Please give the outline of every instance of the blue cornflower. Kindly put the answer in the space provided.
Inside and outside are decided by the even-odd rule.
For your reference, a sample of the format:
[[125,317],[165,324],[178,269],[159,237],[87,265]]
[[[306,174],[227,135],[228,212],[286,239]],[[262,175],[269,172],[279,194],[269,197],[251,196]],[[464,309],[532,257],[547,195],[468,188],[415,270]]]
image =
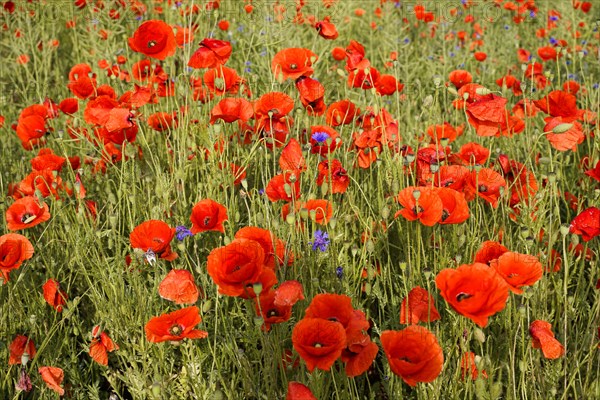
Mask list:
[[554,45],[557,44],[558,40],[553,37],[549,37],[551,38],[549,40],[550,44]]
[[187,227],[183,226],[176,226],[176,236],[177,240],[182,241],[188,236],[193,236],[192,232]]
[[311,137],[314,140],[320,143],[322,143],[326,141],[326,140],[330,138],[330,135],[327,133],[322,131],[318,131],[314,133],[313,133]]
[[559,17],[555,15],[551,16],[548,18],[552,21],[556,21],[559,20]]
[[533,11],[530,11],[529,15],[531,18],[535,18],[536,16],[536,15],[535,11],[531,10]]
[[343,267],[339,266],[336,269],[336,274],[339,279],[342,279],[343,277]]
[[263,195],[265,194],[265,189],[259,189],[258,194],[262,196]]
[[324,253],[327,249],[330,242],[327,232],[324,232],[320,230],[318,230],[314,232],[314,240],[313,242],[309,242],[309,245],[312,245],[312,250],[314,251],[319,250]]

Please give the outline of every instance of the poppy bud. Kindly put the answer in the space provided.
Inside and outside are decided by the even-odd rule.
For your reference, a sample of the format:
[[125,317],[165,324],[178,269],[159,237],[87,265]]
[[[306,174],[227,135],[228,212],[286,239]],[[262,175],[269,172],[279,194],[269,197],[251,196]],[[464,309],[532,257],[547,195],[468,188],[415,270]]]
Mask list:
[[492,93],[492,91],[487,88],[481,87],[482,88],[477,88],[475,91],[477,95],[483,96],[488,95]]
[[[480,329],[475,327],[474,334],[475,339],[481,343],[484,343],[486,339],[485,333]],[[477,357],[481,358],[479,356],[475,356],[477,360]]]
[[158,382],[154,382],[152,385],[151,390],[153,395],[157,398],[163,397],[161,395],[162,392],[160,384]]
[[262,283],[258,282],[256,283],[254,283],[252,287],[254,292],[256,296],[259,296],[263,289],[263,287]]
[[30,357],[29,353],[25,350],[22,355],[21,358],[21,364],[24,368],[28,362],[30,358]]
[[559,134],[564,133],[571,129],[574,125],[575,124],[569,123],[561,123],[553,128],[551,132]]
[[286,217],[286,221],[289,225],[293,225],[295,222],[295,215],[290,213]]
[[209,312],[211,310],[212,306],[212,302],[209,298],[208,300],[206,300],[202,306],[202,312],[205,313]]

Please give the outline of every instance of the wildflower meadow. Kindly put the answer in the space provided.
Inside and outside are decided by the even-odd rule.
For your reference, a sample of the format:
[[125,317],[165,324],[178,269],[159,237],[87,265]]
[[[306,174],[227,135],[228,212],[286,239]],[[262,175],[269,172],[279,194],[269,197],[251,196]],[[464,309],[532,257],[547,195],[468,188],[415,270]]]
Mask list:
[[0,399],[205,399],[209,400],[412,399],[600,399],[600,128],[600,3],[576,0],[0,0],[0,359]]

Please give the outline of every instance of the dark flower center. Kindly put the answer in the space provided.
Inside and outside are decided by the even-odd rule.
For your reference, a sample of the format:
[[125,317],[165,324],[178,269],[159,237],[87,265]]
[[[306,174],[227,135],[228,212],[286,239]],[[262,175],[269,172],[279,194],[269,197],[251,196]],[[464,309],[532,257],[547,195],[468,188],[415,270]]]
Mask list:
[[294,70],[298,68],[297,64],[293,63],[291,64],[290,65],[290,69]]
[[441,221],[445,221],[450,215],[448,211],[444,209],[442,213]]
[[469,299],[470,298],[474,296],[472,294],[464,293],[460,293],[456,296],[456,300],[459,302],[463,300]]
[[157,45],[156,41],[152,40],[148,42],[147,47],[150,48],[151,48]]
[[416,215],[421,213],[425,210],[422,207],[417,205],[418,206],[416,206],[412,208],[412,212]]
[[267,312],[267,317],[270,317],[268,318],[279,316],[279,314],[277,310],[276,309],[272,309]]
[[480,184],[478,187],[478,191],[483,193],[487,191],[488,189],[486,185]]
[[174,325],[169,328],[169,334],[173,336],[178,336],[183,332],[184,328],[182,325],[176,324],[178,325]]
[[320,348],[324,346],[322,344],[317,342],[317,344],[316,342],[313,346],[316,348]]
[[24,213],[21,218],[21,222],[26,224],[30,222],[34,219],[35,219],[35,215],[30,213]]
[[208,216],[204,218],[203,222],[204,226],[209,226],[209,225],[211,221],[211,217]]

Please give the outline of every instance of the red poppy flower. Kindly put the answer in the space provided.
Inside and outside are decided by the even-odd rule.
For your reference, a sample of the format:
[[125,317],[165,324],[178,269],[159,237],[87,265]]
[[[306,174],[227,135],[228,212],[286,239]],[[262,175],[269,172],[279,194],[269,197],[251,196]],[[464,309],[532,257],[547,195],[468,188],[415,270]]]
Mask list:
[[25,352],[27,355],[25,356],[27,360],[35,358],[36,353],[36,349],[33,341],[26,336],[22,335],[17,335],[13,340],[9,346],[9,358],[8,365],[17,365],[22,364],[22,360]]
[[333,209],[332,204],[328,200],[320,199],[315,199],[313,200],[309,200],[304,203],[298,205],[300,209],[306,209],[310,218],[316,223],[320,225],[326,225],[333,216]]
[[176,113],[157,112],[148,116],[147,121],[148,126],[156,131],[161,132],[170,130],[178,126],[178,119]]
[[307,169],[306,163],[302,153],[301,147],[298,141],[294,138],[292,138],[283,149],[279,159],[279,166],[284,173],[294,174],[297,179],[301,173]]
[[217,39],[205,38],[200,44],[200,46],[192,56],[188,62],[188,66],[196,69],[205,68],[214,68],[220,65],[224,65],[228,60],[232,53],[232,47],[229,42]]
[[317,185],[321,186],[324,182],[329,184],[328,192],[333,193],[345,193],[350,183],[350,179],[338,158],[330,161],[328,160],[321,161],[318,165]]
[[435,144],[439,143],[442,139],[447,139],[448,144],[453,142],[458,136],[462,135],[463,131],[463,127],[462,125],[456,128],[447,122],[444,122],[444,124],[433,125],[428,127],[427,131],[427,135],[431,138],[431,143]]
[[530,255],[522,254],[514,252],[506,252],[490,263],[491,267],[496,269],[500,276],[504,278],[512,292],[520,295],[523,291],[520,287],[527,286],[531,286],[541,278],[543,274],[543,268],[537,257]]
[[585,171],[585,173],[586,175],[599,182],[600,182],[600,159],[596,164],[594,168]]
[[313,394],[308,387],[303,384],[298,382],[290,381],[288,384],[288,389],[285,400],[318,400]]
[[198,306],[192,306],[159,316],[151,318],[145,326],[146,339],[151,342],[156,343],[167,341],[179,341],[186,338],[193,339],[206,338],[209,332],[198,330],[193,328],[201,322]]
[[305,318],[316,318],[339,322],[345,328],[348,326],[353,317],[353,309],[350,296],[344,295],[335,294],[326,293],[315,295],[309,306],[305,311]]
[[86,99],[96,94],[97,85],[96,74],[93,73],[91,68],[88,64],[82,63],[83,64],[78,64],[72,67],[69,73],[69,82],[67,85],[68,89],[79,99]]
[[314,71],[312,64],[317,61],[318,56],[310,50],[303,48],[289,48],[279,51],[273,58],[271,65],[271,69],[276,79],[282,81],[288,79],[297,79],[301,76],[311,76]]
[[551,324],[542,320],[534,320],[529,327],[529,332],[532,338],[532,344],[533,348],[541,348],[545,358],[550,359],[556,359],[561,357],[565,352],[564,346],[556,339],[555,339]]
[[65,390],[60,386],[64,378],[64,373],[61,368],[48,366],[40,367],[38,371],[40,374],[47,387],[59,394],[59,396],[63,396],[65,394]]
[[[212,250],[208,257],[207,269],[208,273],[218,287],[221,294],[232,296],[240,296],[250,294],[246,292],[252,292],[252,285],[259,281],[259,277],[263,272],[264,267],[265,253],[260,243],[247,239],[234,239],[230,244]],[[273,272],[268,267],[266,270]]]
[[151,251],[159,257],[168,261],[172,261],[178,257],[178,254],[172,251],[170,243],[175,235],[176,229],[169,227],[169,225],[162,221],[158,220],[148,220],[137,226],[130,234],[130,242],[132,247],[140,249],[145,252]]
[[544,127],[544,132],[551,146],[557,150],[562,151],[570,150],[575,151],[577,150],[577,146],[583,142],[585,138],[582,125],[577,121],[573,120],[569,123],[562,117],[555,117],[550,119],[546,119],[547,123]]
[[[369,335],[365,334],[362,329],[346,329],[347,343],[347,347],[342,352],[341,358],[345,365],[345,372],[348,377],[355,377],[360,375],[369,369],[378,353],[379,349],[377,345],[371,341]],[[369,325],[365,318],[367,329]],[[364,316],[361,311],[355,310],[355,312],[360,312]]]
[[442,350],[435,335],[425,328],[417,325],[412,325],[400,331],[385,331],[381,333],[381,343],[391,368],[394,373],[399,376],[409,385],[414,387],[419,382],[431,382],[437,378],[441,372],[443,366],[444,358]]
[[203,74],[203,82],[212,94],[221,96],[225,94],[237,94],[239,91],[239,87],[243,80],[234,69],[220,65],[215,68],[210,69]]
[[481,97],[478,101],[468,104],[466,111],[469,123],[475,128],[478,136],[499,136],[505,128],[507,123],[507,112],[505,107],[507,103],[507,99],[493,94]]
[[286,117],[289,112],[294,108],[294,100],[286,94],[281,92],[272,92],[262,95],[254,104],[254,115],[258,125],[254,128],[258,130],[263,129],[268,126],[273,122],[279,121]]
[[172,27],[160,20],[150,20],[141,24],[134,33],[128,40],[129,45],[132,50],[143,54],[149,57],[162,60],[175,54],[177,47],[177,42]]
[[467,202],[463,194],[449,187],[442,187],[437,189],[437,193],[443,204],[442,215],[438,223],[443,224],[457,224],[466,221],[470,216]]
[[411,186],[402,190],[397,196],[397,200],[404,208],[397,213],[410,221],[418,220],[423,224],[427,226],[433,226],[441,219],[443,211],[443,204],[436,190],[426,187],[417,187]]
[[484,241],[481,245],[474,257],[474,263],[481,263],[489,265],[491,264],[491,262],[499,258],[504,253],[508,252],[507,248],[498,242],[492,241]]
[[[268,183],[265,191],[270,201],[275,202],[281,200],[289,201],[296,200],[300,197],[300,181],[292,174],[288,173],[286,174],[279,174],[273,177]],[[295,179],[291,179],[293,175]]]
[[7,224],[7,228],[12,231],[30,228],[50,219],[50,214],[48,205],[44,202],[41,206],[37,199],[32,196],[28,196],[17,200],[6,210],[5,216]]
[[538,187],[535,175],[531,172],[522,164],[513,160],[509,160],[506,155],[499,155],[498,161],[502,170],[504,177],[511,192],[510,205],[512,207],[531,198],[537,191]]
[[276,238],[271,231],[261,228],[248,226],[240,229],[236,232],[234,238],[237,239],[246,239],[258,242],[262,247],[265,255],[264,266],[268,268],[274,269],[278,266],[286,263],[290,266],[294,259],[292,254],[286,250],[286,244],[283,240]]
[[58,312],[62,312],[64,306],[68,297],[65,291],[61,287],[59,282],[54,279],[48,279],[44,285],[42,286],[44,298],[48,304],[54,308]]
[[397,81],[397,79],[393,75],[385,74],[381,74],[377,79],[374,84],[374,86],[378,94],[382,96],[390,96],[397,92],[401,92],[404,88],[403,84]]
[[454,85],[456,89],[460,89],[464,85],[472,82],[472,74],[465,70],[453,70],[449,75],[449,81]]
[[301,283],[297,281],[293,280],[289,280],[281,283],[278,288],[274,292],[274,304],[277,306],[292,306],[298,301],[305,299],[303,293],[303,287]]
[[468,168],[461,165],[443,165],[439,167],[438,172],[433,175],[434,179],[434,185],[437,187],[443,187],[453,189],[458,192],[462,192],[466,178],[470,172]]
[[163,298],[174,302],[177,304],[191,304],[196,303],[200,294],[199,288],[196,284],[192,275],[189,271],[180,269],[172,269],[161,282],[158,289],[159,295]]
[[600,209],[596,207],[590,207],[583,211],[573,219],[570,225],[570,232],[578,235],[582,235],[582,239],[586,242],[600,235]]
[[357,68],[357,66],[363,59],[365,55],[365,49],[363,45],[358,42],[354,40],[350,40],[350,44],[345,49],[347,60],[346,70],[351,70]]
[[440,316],[435,306],[433,297],[427,292],[427,290],[417,286],[410,291],[407,297],[404,298],[401,304],[400,319],[400,324],[417,324],[420,322],[431,322],[440,319]]
[[63,113],[68,114],[73,114],[77,112],[79,108],[79,106],[77,98],[67,98],[63,100],[59,103],[59,108]]
[[92,330],[92,340],[90,345],[89,354],[92,358],[95,361],[101,365],[108,366],[108,353],[119,349],[118,345],[115,344],[106,332],[100,330],[100,326],[96,325]]
[[338,36],[338,32],[335,24],[331,23],[329,17],[325,17],[324,21],[316,22],[315,27],[319,35],[325,39],[332,40],[336,39]]
[[523,95],[522,87],[522,83],[515,77],[509,74],[508,74],[496,80],[496,84],[500,87],[505,87],[512,90],[515,96],[519,96]]
[[471,201],[477,196],[481,197],[492,205],[492,207],[496,208],[501,194],[500,188],[506,188],[506,181],[499,173],[489,168],[482,168],[478,171],[473,171],[466,177],[464,190],[466,201]]
[[375,87],[375,83],[378,81],[380,74],[378,70],[370,65],[370,63],[367,59],[363,59],[359,64],[357,64],[356,68],[349,71],[347,82],[347,86],[354,88],[361,88],[365,90]]
[[294,348],[305,362],[310,373],[316,368],[323,370],[329,370],[334,363],[341,355],[342,351],[346,346],[346,335],[344,327],[339,322],[318,318],[305,317],[296,324],[292,333],[292,340]]
[[450,160],[453,164],[466,165],[481,165],[485,164],[489,157],[490,151],[482,146],[473,142],[462,145],[460,151],[450,156]]
[[500,275],[493,269],[484,264],[475,263],[470,265],[464,264],[455,269],[445,269],[439,272],[436,278],[436,285],[440,291],[443,298],[460,314],[470,319],[482,328],[487,325],[489,317],[504,309],[509,295],[508,285]]
[[3,282],[8,282],[10,271],[19,268],[24,261],[30,259],[34,253],[34,248],[30,241],[25,237],[19,234],[10,233],[0,236],[0,278],[2,278]]
[[308,115],[317,116],[321,115],[326,111],[326,106],[323,99],[325,92],[324,86],[318,80],[308,77],[302,76],[297,79],[295,84],[300,96],[301,103],[305,107]]
[[268,292],[263,291],[258,298],[255,298],[255,308],[257,315],[261,316],[263,320],[263,324],[262,329],[266,331],[270,331],[271,324],[280,323],[290,320],[291,315],[292,305],[287,304],[281,305],[275,304],[276,294],[275,290],[266,291]]
[[580,84],[573,80],[569,80],[563,83],[563,90],[566,92],[571,93],[576,96],[580,89]]
[[192,210],[192,213],[190,217],[192,224],[191,232],[194,234],[207,231],[216,231],[224,233],[223,221],[228,220],[227,211],[226,207],[215,201],[210,199],[204,199],[195,204]]
[[[62,180],[56,173],[56,172],[49,169],[46,169],[41,171],[33,171],[19,183],[15,194],[22,196],[33,196],[37,190],[44,198],[53,195],[58,199],[59,197],[59,190],[63,189]],[[13,197],[17,197],[14,194]]]
[[486,60],[487,56],[488,55],[484,52],[475,52],[474,55],[474,57],[477,61],[482,62]]
[[361,111],[349,100],[342,100],[337,102],[332,103],[327,109],[326,114],[326,121],[327,125],[334,127],[351,123],[357,118]]
[[212,108],[210,123],[213,124],[218,120],[222,120],[227,123],[231,123],[235,121],[239,121],[242,123],[246,122],[252,118],[254,114],[254,111],[251,103],[247,100],[243,98],[225,98]]
[[555,60],[559,57],[559,55],[554,47],[550,46],[549,46],[538,47],[537,52],[538,56],[544,61]]
[[[461,378],[463,381],[468,374],[473,380],[477,379],[480,373],[476,363],[476,355],[472,352],[465,352],[462,357],[460,365],[461,371]],[[483,378],[487,378],[487,374],[485,370],[481,370],[481,375]]]
[[39,150],[38,155],[30,160],[33,170],[41,171],[47,169],[54,171],[60,172],[67,159],[54,154],[53,150],[48,148],[44,148]]
[[534,104],[542,111],[553,117],[563,117],[562,122],[570,122],[578,118],[580,115],[576,102],[576,97],[571,93],[559,90],[554,90],[541,99],[534,101]]
[[39,142],[47,132],[48,130],[46,126],[46,120],[49,116],[46,107],[37,104],[25,108],[20,114],[16,126],[16,133],[21,142],[23,147],[27,150],[31,150],[33,145]]

